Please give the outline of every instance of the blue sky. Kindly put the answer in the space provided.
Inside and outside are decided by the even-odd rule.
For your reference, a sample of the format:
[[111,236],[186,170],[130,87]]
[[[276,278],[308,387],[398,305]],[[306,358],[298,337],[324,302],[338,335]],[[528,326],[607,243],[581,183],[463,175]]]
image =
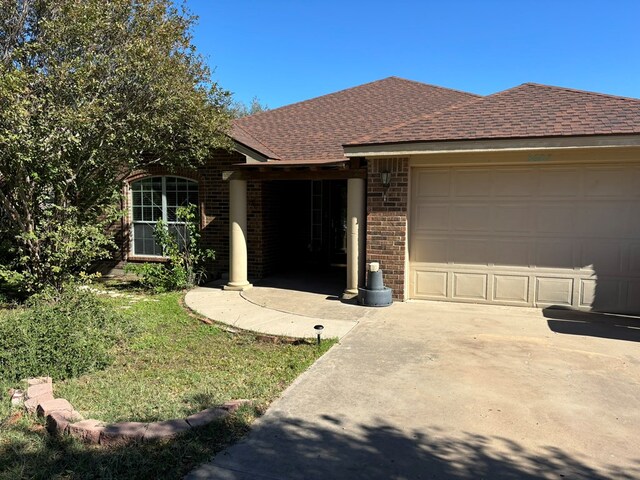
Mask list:
[[214,70],[214,80],[234,94],[236,99],[248,103],[254,96],[273,108],[390,76],[395,76],[486,95],[529,81],[640,98],[640,0],[557,0],[553,1],[497,0],[386,1],[246,0],[187,0],[187,5],[200,19],[194,33],[194,43]]

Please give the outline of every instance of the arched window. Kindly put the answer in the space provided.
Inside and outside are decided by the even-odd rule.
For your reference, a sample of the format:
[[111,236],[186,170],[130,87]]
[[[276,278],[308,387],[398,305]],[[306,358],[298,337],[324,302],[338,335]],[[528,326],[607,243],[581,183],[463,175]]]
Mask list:
[[163,256],[162,250],[155,240],[153,233],[158,221],[162,220],[167,223],[169,230],[182,233],[185,224],[176,219],[176,208],[193,204],[198,205],[198,183],[184,178],[167,176],[154,176],[130,183],[131,199],[130,198],[132,226],[131,231],[131,251],[133,255],[146,256]]

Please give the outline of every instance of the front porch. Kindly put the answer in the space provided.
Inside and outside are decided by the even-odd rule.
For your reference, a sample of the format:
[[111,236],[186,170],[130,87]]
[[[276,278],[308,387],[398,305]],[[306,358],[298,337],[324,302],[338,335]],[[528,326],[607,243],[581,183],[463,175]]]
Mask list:
[[246,290],[256,281],[272,275],[294,270],[308,278],[330,270],[343,272],[341,294],[356,295],[358,286],[364,283],[366,198],[366,169],[360,167],[359,162],[352,163],[347,159],[339,161],[296,164],[277,162],[257,162],[234,165],[234,170],[225,172],[222,177],[229,182],[229,276],[225,290]]

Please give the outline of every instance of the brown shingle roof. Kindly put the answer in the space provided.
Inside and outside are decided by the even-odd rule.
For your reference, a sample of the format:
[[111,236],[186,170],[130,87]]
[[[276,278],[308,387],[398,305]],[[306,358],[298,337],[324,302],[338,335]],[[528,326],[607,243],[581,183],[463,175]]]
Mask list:
[[408,119],[444,110],[454,105],[476,100],[477,95],[393,77],[381,80],[298,103],[239,119],[234,122],[231,135],[236,141],[273,159],[293,161],[314,161],[344,159],[342,144],[352,139],[378,131],[390,125],[396,125]]
[[596,135],[629,134],[640,133],[640,99],[627,98],[550,86],[529,83],[454,107],[436,114],[427,113],[418,118],[352,140],[346,145],[358,145],[428,141],[466,140]]

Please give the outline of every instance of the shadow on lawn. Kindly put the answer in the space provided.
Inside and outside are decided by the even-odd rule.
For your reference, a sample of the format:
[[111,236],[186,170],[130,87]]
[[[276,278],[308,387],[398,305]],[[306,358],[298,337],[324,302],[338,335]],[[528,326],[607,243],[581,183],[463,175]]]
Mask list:
[[16,425],[12,427],[15,431],[12,442],[0,442],[0,479],[32,478],[37,479],[63,478],[84,479],[147,479],[180,478],[197,465],[208,460],[217,452],[240,438],[248,432],[249,426],[246,420],[236,414],[226,419],[189,432],[170,441],[133,444],[122,446],[106,447],[82,444],[67,436],[57,437],[48,435],[42,426],[34,425],[21,427]]
[[274,421],[256,428],[249,438],[216,457],[216,469],[207,464],[191,473],[186,479],[223,478],[227,480],[268,479],[312,480],[337,479],[521,479],[530,480],[544,478],[632,479],[640,476],[640,466],[630,470],[614,465],[599,465],[587,457],[577,458],[559,448],[551,446],[541,447],[533,451],[507,438],[480,435],[464,432],[453,434],[437,429],[403,431],[381,420],[372,425],[343,425],[340,419],[324,415],[322,428],[318,424],[294,419]]

